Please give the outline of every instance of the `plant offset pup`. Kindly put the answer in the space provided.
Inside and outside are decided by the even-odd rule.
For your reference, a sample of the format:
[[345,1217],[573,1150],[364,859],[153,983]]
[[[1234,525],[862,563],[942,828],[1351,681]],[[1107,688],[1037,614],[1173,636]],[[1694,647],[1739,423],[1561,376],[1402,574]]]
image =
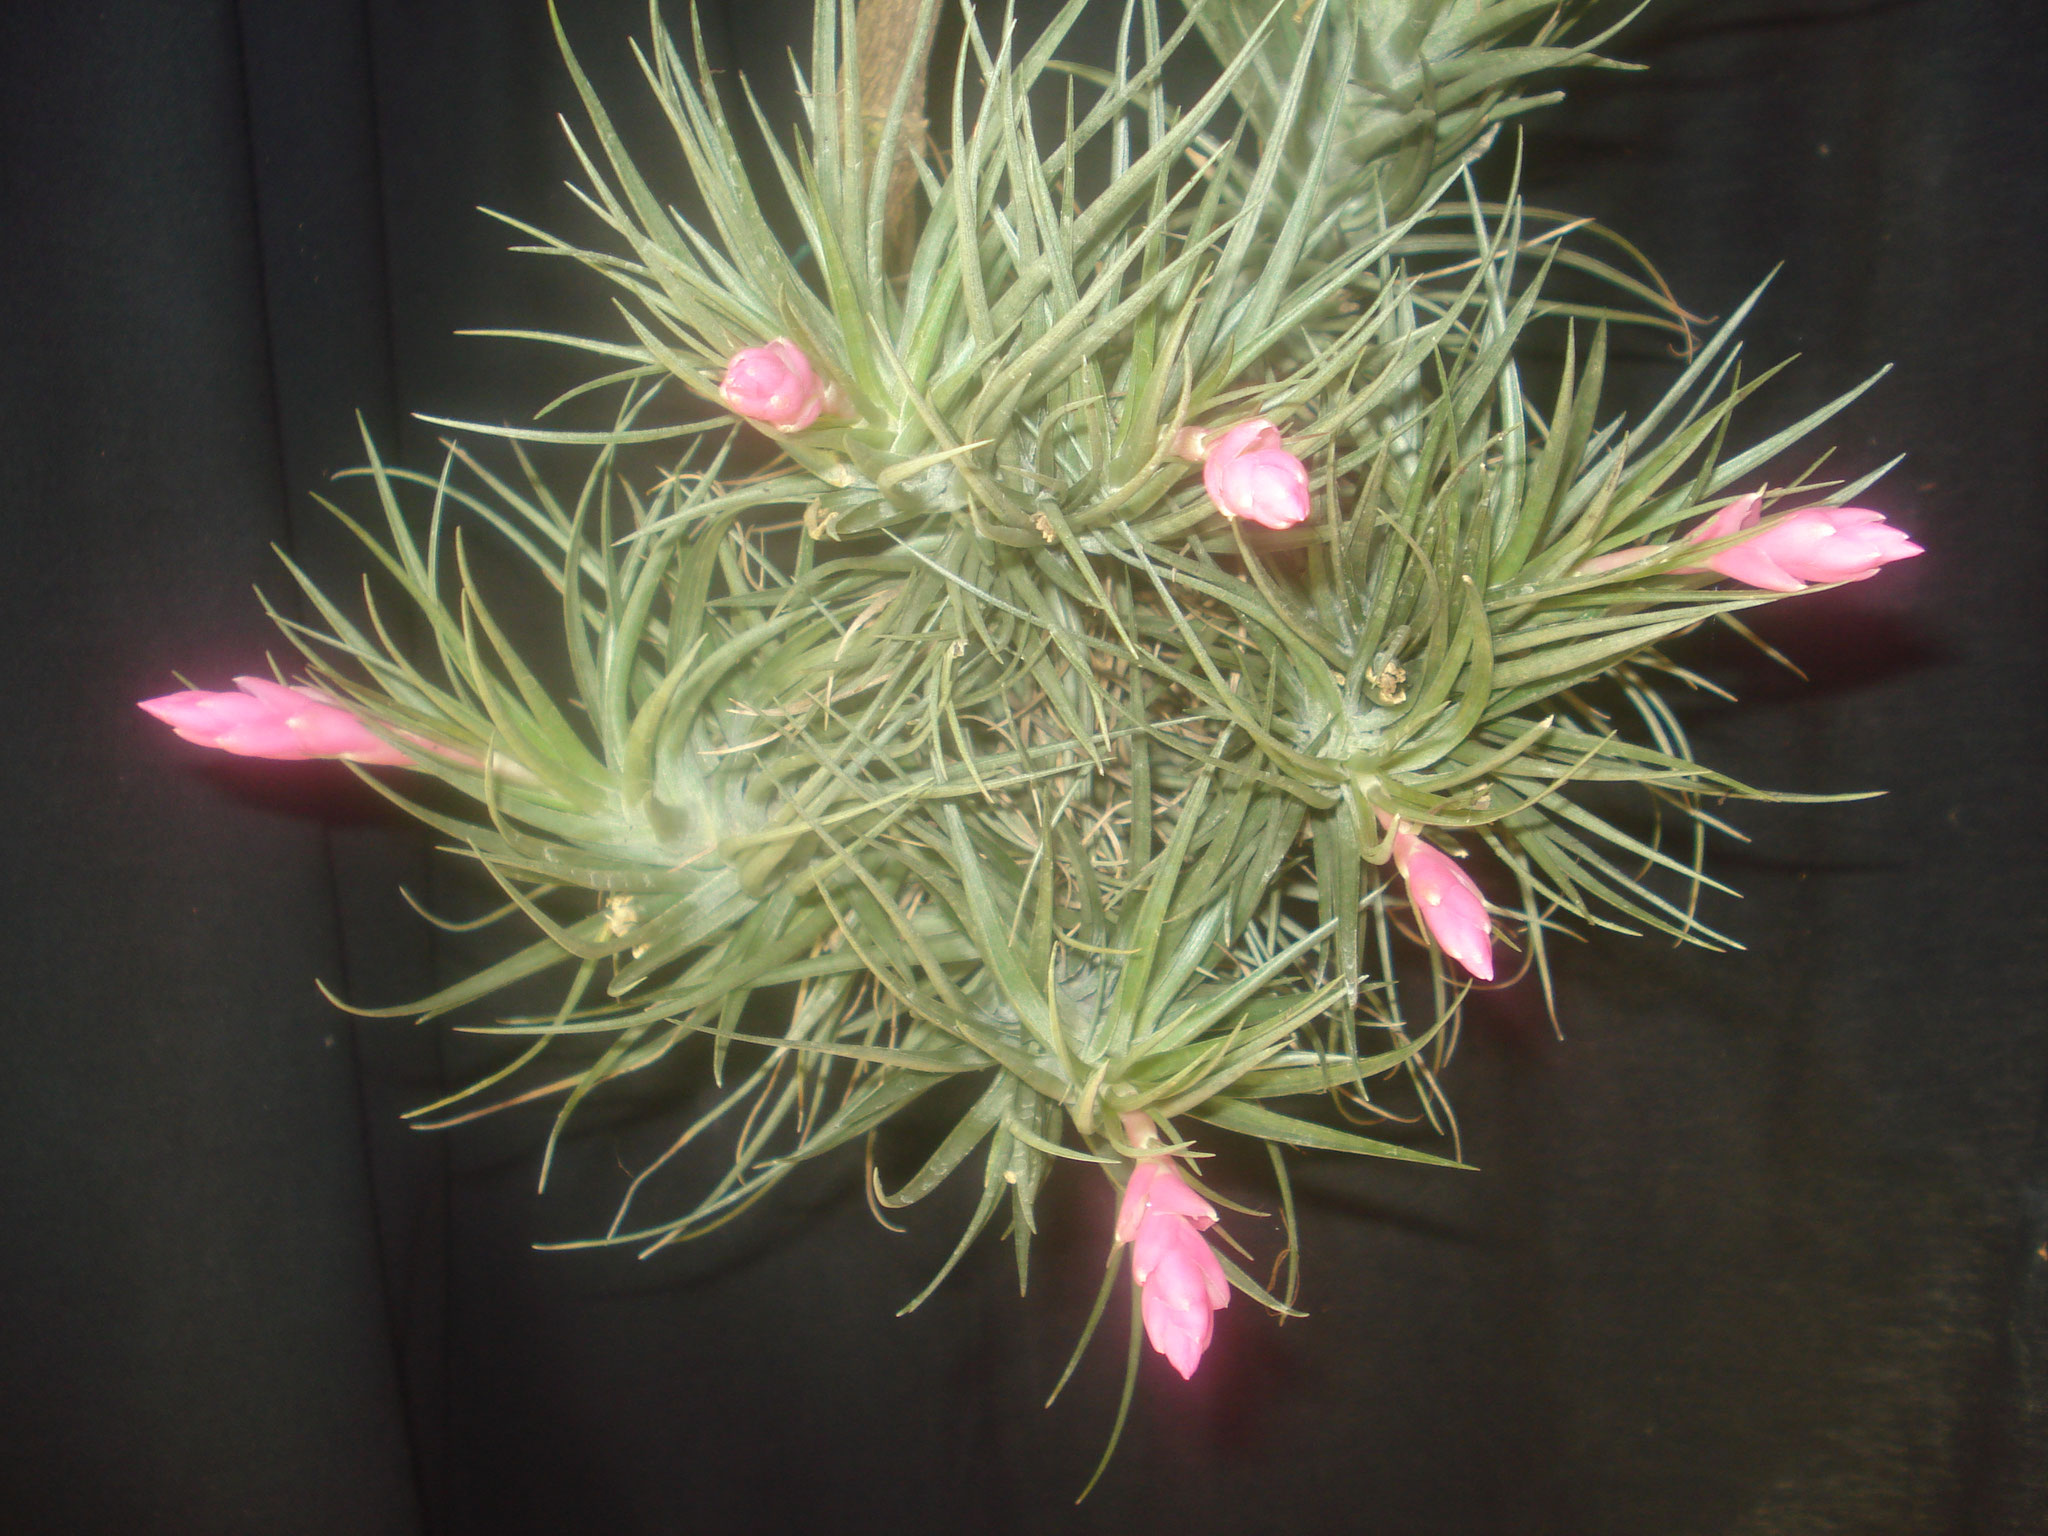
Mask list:
[[[1577,229],[1480,196],[1472,173],[1537,72],[1600,62],[1555,0],[1207,0],[1180,21],[1128,0],[1108,69],[1058,62],[1078,0],[1034,40],[966,16],[957,54],[937,60],[928,134],[923,56],[940,4],[819,3],[797,133],[757,122],[772,177],[753,185],[703,46],[655,27],[643,62],[697,199],[688,220],[654,195],[571,56],[590,126],[573,136],[597,243],[526,234],[611,284],[623,327],[609,338],[511,333],[591,352],[604,371],[512,437],[521,468],[507,477],[460,448],[439,476],[373,463],[375,602],[415,608],[421,643],[306,586],[311,622],[279,616],[308,659],[313,690],[245,679],[231,709],[188,692],[148,705],[187,735],[232,749],[402,765],[474,800],[473,816],[371,776],[495,879],[530,936],[506,959],[403,1012],[434,1017],[548,973],[563,979],[551,1011],[489,1026],[523,1043],[502,1069],[423,1113],[448,1119],[553,1093],[560,1099],[542,1173],[575,1109],[610,1083],[687,1051],[718,1090],[633,1179],[604,1242],[655,1249],[717,1225],[813,1157],[873,1139],[897,1109],[957,1082],[958,1123],[879,1204],[907,1205],[977,1158],[982,1195],[943,1276],[1005,1207],[1021,1283],[1047,1174],[1106,1178],[1104,1308],[1131,1244],[1133,1330],[1191,1375],[1233,1290],[1284,1313],[1296,1295],[1286,1146],[1451,1164],[1445,1156],[1352,1128],[1381,1119],[1450,1126],[1439,1077],[1463,995],[1476,981],[1547,986],[1546,936],[1571,923],[1725,945],[1694,916],[1707,800],[1768,797],[1694,762],[1663,689],[1687,679],[1658,648],[1700,624],[1919,552],[1875,513],[1842,506],[1871,482],[1746,490],[1765,466],[1850,398],[1735,452],[1736,316],[1695,346],[1657,288],[1567,243]],[[1283,1296],[1253,1280],[1198,1170],[1220,1132],[1264,1140],[1290,1222]],[[517,550],[561,609],[569,696],[547,688],[472,581],[457,522]],[[1661,326],[1689,343],[1669,392],[1633,421],[1600,412],[1611,324]],[[733,1140],[723,1171],[676,1200],[657,1179],[675,1151],[716,1129]],[[1196,100],[1169,100],[1162,68],[1200,34],[1221,68]],[[280,698],[319,725],[225,729]],[[1522,369],[1535,354],[1563,360],[1539,402]],[[886,33],[894,71],[865,72],[861,44]]]

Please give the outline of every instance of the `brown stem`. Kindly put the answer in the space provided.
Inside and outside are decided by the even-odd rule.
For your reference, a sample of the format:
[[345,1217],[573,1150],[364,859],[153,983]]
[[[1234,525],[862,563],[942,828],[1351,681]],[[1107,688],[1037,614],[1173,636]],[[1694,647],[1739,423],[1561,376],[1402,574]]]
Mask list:
[[928,55],[940,8],[933,5],[928,23],[920,26],[922,0],[859,0],[855,39],[861,78],[859,110],[870,150],[878,148],[897,89],[907,72],[912,78],[889,176],[885,205],[885,264],[892,275],[907,269],[914,244],[915,153],[921,147],[927,128],[924,112]]

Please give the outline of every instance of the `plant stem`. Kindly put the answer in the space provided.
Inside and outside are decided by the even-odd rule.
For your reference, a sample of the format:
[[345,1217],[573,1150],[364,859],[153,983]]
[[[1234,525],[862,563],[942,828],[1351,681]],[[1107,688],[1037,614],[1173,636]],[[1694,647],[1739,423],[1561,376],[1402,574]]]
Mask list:
[[914,244],[915,154],[922,144],[928,124],[924,115],[928,57],[940,7],[933,5],[926,16],[924,0],[859,0],[855,39],[861,74],[860,115],[872,147],[878,145],[900,82],[909,73],[911,83],[889,176],[885,207],[885,262],[890,273],[906,271]]

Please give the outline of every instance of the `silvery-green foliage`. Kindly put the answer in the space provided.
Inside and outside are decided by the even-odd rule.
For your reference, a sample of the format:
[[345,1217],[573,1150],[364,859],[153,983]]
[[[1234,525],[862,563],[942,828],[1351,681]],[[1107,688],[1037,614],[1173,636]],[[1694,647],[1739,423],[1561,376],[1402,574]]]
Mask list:
[[[911,1204],[968,1164],[983,1192],[954,1260],[1002,1214],[1024,1275],[1038,1194],[1062,1162],[1121,1176],[1131,1154],[1118,1115],[1140,1111],[1186,1139],[1220,1129],[1283,1145],[1446,1163],[1388,1119],[1452,1128],[1438,1078],[1468,983],[1424,943],[1388,864],[1387,817],[1469,850],[1498,915],[1497,942],[1542,975],[1546,935],[1571,922],[1725,945],[1694,913],[1711,802],[1760,794],[1694,761],[1667,693],[1692,681],[1658,647],[1776,594],[1715,589],[1686,565],[1679,535],[1842,403],[1748,448],[1731,449],[1741,311],[1694,347],[1663,399],[1636,421],[1601,410],[1609,325],[1684,326],[1652,283],[1569,244],[1570,226],[1480,193],[1473,172],[1540,73],[1597,61],[1549,0],[1210,0],[1179,19],[1130,0],[1107,68],[1062,61],[1078,0],[1033,39],[969,14],[957,55],[937,62],[931,139],[908,142],[903,95],[877,133],[859,119],[851,5],[820,0],[796,127],[733,118],[697,36],[654,25],[640,61],[673,139],[629,150],[571,54],[588,121],[572,135],[593,230],[581,245],[522,225],[534,249],[580,263],[613,289],[619,328],[603,338],[515,332],[603,358],[591,382],[512,437],[515,470],[457,451],[437,476],[371,464],[381,527],[362,527],[384,594],[415,609],[423,642],[312,591],[320,625],[290,625],[329,686],[383,726],[443,743],[434,771],[478,809],[402,801],[498,883],[525,946],[404,1013],[445,1014],[547,973],[563,978],[552,1010],[483,1024],[522,1046],[502,1070],[423,1114],[436,1122],[552,1094],[558,1133],[589,1095],[676,1052],[697,1052],[718,1092],[677,1126],[673,1151],[718,1130],[733,1150],[711,1187],[675,1192],[643,1168],[604,1241],[658,1247],[726,1220],[809,1158],[864,1142],[905,1105],[952,1079],[972,1080],[961,1119],[901,1182],[871,1181],[880,1206]],[[1312,474],[1313,517],[1281,534],[1218,518],[1175,436],[1259,415],[1275,421]],[[767,469],[735,472],[760,435],[722,414],[716,382],[732,353],[780,337],[800,345],[851,410],[775,440]],[[496,621],[463,556],[462,528],[516,550],[561,609],[565,697]],[[882,172],[907,149],[921,188],[908,267],[888,266]],[[1163,65],[1206,40],[1214,82],[1191,101],[1169,97]],[[639,164],[658,156],[690,179],[694,216],[660,202]],[[1545,399],[1532,399],[1523,369],[1533,346],[1563,351]],[[1663,552],[1593,575],[1588,560],[1635,545]],[[1552,296],[1561,268],[1608,298]],[[746,134],[773,171],[749,180]]]

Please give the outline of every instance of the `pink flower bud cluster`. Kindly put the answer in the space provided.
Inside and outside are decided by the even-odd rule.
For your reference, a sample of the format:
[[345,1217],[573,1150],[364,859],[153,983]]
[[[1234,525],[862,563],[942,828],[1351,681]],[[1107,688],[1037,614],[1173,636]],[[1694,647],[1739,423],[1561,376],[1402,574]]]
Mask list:
[[142,709],[171,726],[183,739],[239,755],[286,760],[338,758],[369,764],[408,766],[412,760],[369,730],[356,716],[309,687],[282,685],[262,677],[235,678],[239,693],[188,690],[139,702]]
[[[1888,523],[1882,513],[1864,508],[1806,507],[1785,514],[1751,536],[1717,551],[1700,562],[1677,567],[1686,572],[1717,574],[1755,588],[1790,593],[1805,591],[1812,585],[1866,580],[1887,564],[1923,553],[1923,548]],[[1762,515],[1762,495],[1750,494],[1732,502],[1700,523],[1686,536],[1688,544],[1725,539],[1759,526]],[[1593,557],[1578,566],[1575,574],[1590,576],[1621,569],[1662,552],[1665,546],[1632,546]]]
[[1380,821],[1393,830],[1393,861],[1403,880],[1414,911],[1439,947],[1479,980],[1492,980],[1494,973],[1490,936],[1492,923],[1479,888],[1458,861],[1420,837],[1415,829],[1381,812]]
[[1202,464],[1204,485],[1210,500],[1225,517],[1250,521],[1271,529],[1284,529],[1303,522],[1310,513],[1308,470],[1299,458],[1285,448],[1279,430],[1265,418],[1252,418],[1219,432],[1184,431],[1173,446],[1181,455]]
[[[1227,1305],[1230,1290],[1218,1259],[1201,1233],[1216,1222],[1216,1211],[1189,1186],[1170,1159],[1145,1157],[1138,1162],[1124,1190],[1115,1231],[1116,1241],[1132,1244],[1132,1278],[1141,1289],[1140,1308],[1147,1339],[1185,1379],[1191,1377],[1213,1337],[1213,1314]],[[1139,1141],[1150,1140],[1150,1124],[1139,1120],[1145,1131]]]
[[[1795,593],[1813,584],[1867,580],[1886,564],[1923,553],[1922,548],[1887,523],[1881,512],[1860,508],[1807,507],[1789,513],[1751,537],[1716,552],[1690,570],[1714,572],[1756,588]],[[1752,494],[1727,505],[1693,530],[1688,539],[1693,542],[1724,538],[1756,526],[1761,518],[1761,496]]]
[[779,432],[797,432],[812,426],[822,414],[843,414],[845,402],[835,386],[820,377],[808,356],[791,341],[779,338],[762,346],[743,349],[730,359],[720,382],[720,397],[729,410],[751,422]]

